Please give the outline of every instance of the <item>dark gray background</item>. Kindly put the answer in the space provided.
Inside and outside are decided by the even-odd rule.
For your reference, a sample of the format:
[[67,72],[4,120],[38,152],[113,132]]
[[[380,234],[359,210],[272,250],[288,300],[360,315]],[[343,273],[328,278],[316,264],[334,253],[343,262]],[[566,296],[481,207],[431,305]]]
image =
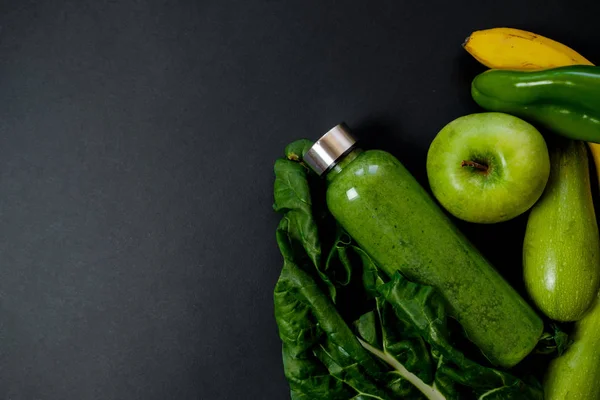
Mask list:
[[[343,119],[360,133],[366,144],[392,151],[426,185],[424,164],[427,146],[441,126],[458,116],[478,110],[469,96],[469,81],[482,69],[459,46],[472,30],[505,25],[529,29],[567,43],[594,61],[600,62],[600,31],[593,1],[521,0],[485,1],[183,1],[48,1],[2,0],[0,12],[0,398],[14,400],[55,399],[286,399],[288,395],[280,358],[280,346],[272,313],[272,292],[281,262],[273,237],[278,218],[272,211],[272,164],[288,142],[301,137],[315,138]],[[519,271],[523,218],[494,228],[459,224],[503,272]]]

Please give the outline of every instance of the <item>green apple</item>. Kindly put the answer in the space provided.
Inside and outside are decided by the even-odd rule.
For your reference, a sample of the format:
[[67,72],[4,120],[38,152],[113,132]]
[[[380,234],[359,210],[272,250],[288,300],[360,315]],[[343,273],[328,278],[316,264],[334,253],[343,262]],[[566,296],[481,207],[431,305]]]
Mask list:
[[544,139],[538,130],[527,122],[507,114],[490,112],[473,114],[461,117],[451,122],[440,131],[433,141],[429,149],[427,159],[427,174],[433,194],[450,213],[463,220],[479,223],[496,223],[511,219],[521,214],[534,205],[541,195],[549,178],[550,164],[548,150]]

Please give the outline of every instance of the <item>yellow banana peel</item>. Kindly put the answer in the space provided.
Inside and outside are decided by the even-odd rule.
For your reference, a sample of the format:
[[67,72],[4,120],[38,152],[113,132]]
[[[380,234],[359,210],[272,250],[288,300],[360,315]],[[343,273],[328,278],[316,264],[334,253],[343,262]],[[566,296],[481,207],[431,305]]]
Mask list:
[[548,38],[534,33],[512,28],[494,28],[473,32],[466,40],[463,46],[472,56],[487,67],[495,69],[537,70],[569,65],[592,65],[589,61],[572,49],[560,43]]
[[[538,34],[514,28],[494,28],[473,32],[466,40],[463,45],[466,51],[481,63],[489,68],[498,69],[525,70],[539,70],[571,65],[593,65],[590,61],[572,49],[563,44]],[[595,163],[600,183],[600,144],[588,143]]]

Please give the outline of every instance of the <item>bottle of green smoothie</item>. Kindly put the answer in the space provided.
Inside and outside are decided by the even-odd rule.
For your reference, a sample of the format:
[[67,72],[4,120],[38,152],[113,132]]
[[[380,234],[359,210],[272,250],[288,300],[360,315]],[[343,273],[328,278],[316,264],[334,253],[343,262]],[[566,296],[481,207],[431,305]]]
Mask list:
[[533,310],[459,231],[429,195],[399,161],[389,153],[379,150],[364,151],[357,147],[347,127],[342,123],[330,130],[313,145],[304,156],[304,161],[318,174],[326,177],[328,185],[326,195],[328,208],[339,223],[374,260],[386,274],[391,275],[398,271],[411,280],[438,288],[449,304],[451,313],[464,327],[468,336],[494,365],[510,367],[518,363],[533,349],[542,333],[543,323]]

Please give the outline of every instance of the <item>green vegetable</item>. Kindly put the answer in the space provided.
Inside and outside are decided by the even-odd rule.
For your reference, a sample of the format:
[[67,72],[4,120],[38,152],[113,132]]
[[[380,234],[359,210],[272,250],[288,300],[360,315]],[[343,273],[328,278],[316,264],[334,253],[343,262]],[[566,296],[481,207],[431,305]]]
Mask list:
[[[381,272],[370,257],[338,228],[330,215],[325,212],[323,193],[300,160],[303,146],[295,143],[286,150],[286,158],[275,162],[275,209],[284,214],[275,234],[285,263],[274,291],[275,315],[281,340],[285,375],[289,382],[292,400],[345,399],[365,400],[370,399],[435,399],[543,399],[541,387],[535,382],[528,383],[506,372],[485,366],[467,357],[455,344],[464,336],[451,332],[447,305],[439,293],[431,287],[410,282],[397,272],[390,277]],[[328,242],[319,236],[334,238]]]
[[551,322],[550,326],[553,332],[553,333],[544,332],[537,345],[534,353],[548,355],[555,354],[561,357],[574,341],[556,324]]
[[492,364],[508,368],[517,364],[533,350],[543,331],[543,322],[530,306],[503,278],[474,246],[470,243],[405,167],[392,155],[384,151],[356,149],[341,160],[326,176],[328,183],[326,199],[329,210],[338,222],[375,261],[380,268],[391,277],[398,271],[410,280],[435,287],[449,304],[452,317],[459,321],[472,341],[477,345]]
[[539,308],[550,318],[559,321],[574,321],[580,319],[594,300],[600,283],[600,241],[592,197],[586,148],[583,142],[567,140],[559,140],[551,149],[551,174],[544,193],[530,213],[525,236],[523,253],[524,279],[530,295]]
[[551,69],[531,72],[503,70],[490,70],[479,75],[472,81],[472,97],[482,107],[487,110],[504,112],[515,115],[536,123],[558,134],[572,139],[600,143],[600,67],[588,66],[568,66]]
[[573,343],[566,353],[551,362],[544,384],[545,396],[546,400],[596,400],[600,398],[600,302],[597,298],[594,305],[582,319],[575,324],[574,339]]

